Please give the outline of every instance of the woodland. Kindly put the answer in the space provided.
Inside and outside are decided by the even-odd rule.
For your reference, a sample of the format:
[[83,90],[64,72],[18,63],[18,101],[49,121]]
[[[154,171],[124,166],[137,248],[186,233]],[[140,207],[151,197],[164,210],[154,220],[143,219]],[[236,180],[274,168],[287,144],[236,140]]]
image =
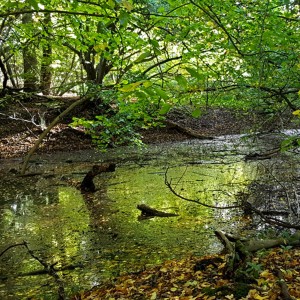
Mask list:
[[[54,144],[61,144],[60,150],[93,146],[104,151],[126,145],[142,147],[145,137],[176,129],[180,134],[197,139],[210,139],[225,133],[242,133],[246,129],[252,132],[269,131],[287,126],[299,127],[300,110],[300,0],[175,0],[33,0],[13,1],[3,0],[0,4],[0,116],[1,160],[22,156],[22,164],[17,176],[26,176],[28,165],[33,154],[39,151],[48,135],[55,136]],[[244,197],[240,205],[248,216],[255,216],[285,233],[280,236],[258,240],[245,240],[220,230],[214,232],[224,246],[224,254],[166,262],[159,266],[120,277],[100,287],[77,294],[73,299],[300,299],[299,236],[299,199],[291,204],[289,213],[298,217],[288,220],[267,215]],[[270,152],[249,154],[245,159],[252,160],[267,159],[282,152],[298,149],[300,142],[300,136],[292,135]],[[189,201],[214,209],[231,209],[235,207],[219,207],[183,196],[174,188],[166,170],[165,183],[169,190],[183,201]],[[33,258],[39,260],[49,275],[57,279],[59,270],[40,261],[25,241],[18,246],[25,247]],[[173,217],[155,208],[139,206],[144,216]],[[66,138],[58,140],[63,131],[76,134],[75,140],[66,146]],[[59,288],[59,299],[66,299],[63,287]],[[11,248],[3,245],[0,257]],[[29,142],[24,143],[24,132],[30,135]],[[23,144],[21,151],[13,147]],[[167,137],[162,135],[160,143]]]

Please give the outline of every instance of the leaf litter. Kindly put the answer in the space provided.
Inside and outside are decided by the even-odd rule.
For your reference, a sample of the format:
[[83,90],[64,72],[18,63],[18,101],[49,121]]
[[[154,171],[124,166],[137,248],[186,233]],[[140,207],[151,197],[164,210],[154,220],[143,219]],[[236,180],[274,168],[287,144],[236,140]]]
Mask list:
[[[183,300],[206,300],[223,299],[262,300],[266,299],[273,300],[286,298],[282,291],[282,284],[285,286],[291,299],[300,299],[300,249],[296,248],[290,249],[285,249],[285,247],[268,250],[264,250],[257,253],[247,265],[258,266],[260,271],[253,282],[238,282],[230,278],[225,278],[223,274],[226,266],[225,255],[213,255],[201,257],[192,256],[179,260],[169,260],[160,265],[143,270],[139,272],[120,276],[93,288],[88,291],[84,291],[71,298],[74,300],[89,300],[104,299],[113,300],[118,299],[127,300],[141,300],[145,299],[153,300],[160,299]],[[282,273],[282,278],[278,278],[278,269]],[[251,273],[251,269],[245,267],[245,272]]]

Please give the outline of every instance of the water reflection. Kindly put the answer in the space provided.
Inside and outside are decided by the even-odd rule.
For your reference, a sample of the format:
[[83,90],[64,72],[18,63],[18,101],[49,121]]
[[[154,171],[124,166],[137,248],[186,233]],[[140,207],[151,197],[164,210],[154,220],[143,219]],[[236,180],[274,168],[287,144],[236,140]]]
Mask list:
[[[213,210],[191,203],[185,202],[172,194],[164,184],[165,171],[169,166],[168,177],[172,179],[172,184],[183,196],[213,205],[222,206],[235,203],[237,194],[246,190],[251,182],[264,174],[265,170],[256,162],[245,162],[236,154],[247,149],[244,144],[221,140],[213,142],[189,143],[170,146],[154,147],[145,153],[136,153],[129,159],[119,155],[119,164],[116,172],[96,177],[95,184],[98,190],[93,196],[83,196],[75,187],[69,186],[62,179],[66,174],[74,180],[81,180],[84,171],[93,163],[80,163],[51,165],[52,177],[10,178],[1,181],[0,220],[1,251],[10,245],[26,241],[35,254],[50,265],[54,263],[56,268],[65,270],[58,273],[63,282],[68,295],[100,283],[107,278],[125,272],[137,271],[146,266],[157,264],[164,260],[191,254],[203,254],[217,252],[222,248],[213,233],[216,228],[238,233],[243,225],[239,211]],[[41,264],[29,254],[24,247],[14,247],[0,257],[0,299],[25,299],[29,297],[55,299],[57,295],[57,284],[53,278],[47,274],[26,276],[44,268]],[[180,217],[166,218],[155,218],[142,221],[137,220],[140,213],[135,207],[139,204],[144,204],[163,211],[177,213]],[[47,163],[44,167],[47,172]]]

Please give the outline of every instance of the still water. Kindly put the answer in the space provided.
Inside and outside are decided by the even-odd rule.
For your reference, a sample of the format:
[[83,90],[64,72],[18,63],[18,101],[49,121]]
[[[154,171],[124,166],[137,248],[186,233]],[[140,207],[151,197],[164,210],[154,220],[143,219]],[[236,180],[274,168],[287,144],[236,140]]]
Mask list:
[[[10,246],[15,245],[0,256],[0,299],[57,299],[58,284],[56,279],[45,272],[42,263],[61,271],[56,273],[68,297],[84,289],[88,289],[124,272],[135,272],[163,261],[188,255],[203,255],[218,252],[223,248],[214,235],[214,230],[219,229],[238,234],[246,234],[245,227],[247,222],[240,210],[216,210],[207,208],[195,203],[185,201],[172,194],[165,184],[165,175],[172,182],[172,186],[184,197],[211,205],[222,206],[235,204],[238,200],[238,195],[246,191],[251,183],[266,176],[266,170],[272,167],[279,175],[293,166],[297,174],[297,157],[293,154],[280,155],[265,162],[244,160],[245,155],[263,149],[270,149],[278,144],[278,138],[246,139],[240,136],[229,136],[210,141],[195,141],[150,146],[146,149],[121,149],[105,154],[93,151],[37,156],[32,160],[29,173],[42,173],[41,175],[17,177],[11,170],[19,167],[19,161],[3,161],[1,166],[0,201],[0,254]],[[93,164],[113,159],[117,164],[115,173],[104,173],[96,177],[94,181],[98,190],[91,196],[83,196],[76,187]],[[176,213],[178,217],[139,220],[140,211],[135,207],[139,204],[145,204],[161,211]],[[28,250],[23,244],[25,240]]]

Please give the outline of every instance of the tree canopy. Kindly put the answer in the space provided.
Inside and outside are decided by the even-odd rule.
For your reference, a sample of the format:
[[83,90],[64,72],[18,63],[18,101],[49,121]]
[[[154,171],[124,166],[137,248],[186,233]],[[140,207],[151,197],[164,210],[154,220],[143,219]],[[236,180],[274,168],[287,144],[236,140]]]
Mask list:
[[[0,5],[1,38],[0,49],[0,61],[2,89],[1,96],[20,90],[44,94],[61,95],[71,94],[82,95],[88,92],[93,95],[91,99],[97,99],[106,112],[119,110],[118,122],[125,113],[127,120],[138,122],[140,126],[148,126],[157,122],[157,115],[167,113],[172,106],[191,103],[193,107],[192,114],[196,117],[200,115],[203,105],[227,105],[246,108],[254,107],[270,111],[282,110],[287,106],[295,112],[299,105],[300,74],[299,53],[299,1],[287,0],[250,1],[190,0],[182,1],[154,0],[117,0],[71,1],[27,0],[25,1],[2,1]],[[110,120],[112,115],[103,114],[92,125],[102,126],[117,122]],[[76,119],[75,124],[81,124],[89,128],[91,124],[89,120]]]

